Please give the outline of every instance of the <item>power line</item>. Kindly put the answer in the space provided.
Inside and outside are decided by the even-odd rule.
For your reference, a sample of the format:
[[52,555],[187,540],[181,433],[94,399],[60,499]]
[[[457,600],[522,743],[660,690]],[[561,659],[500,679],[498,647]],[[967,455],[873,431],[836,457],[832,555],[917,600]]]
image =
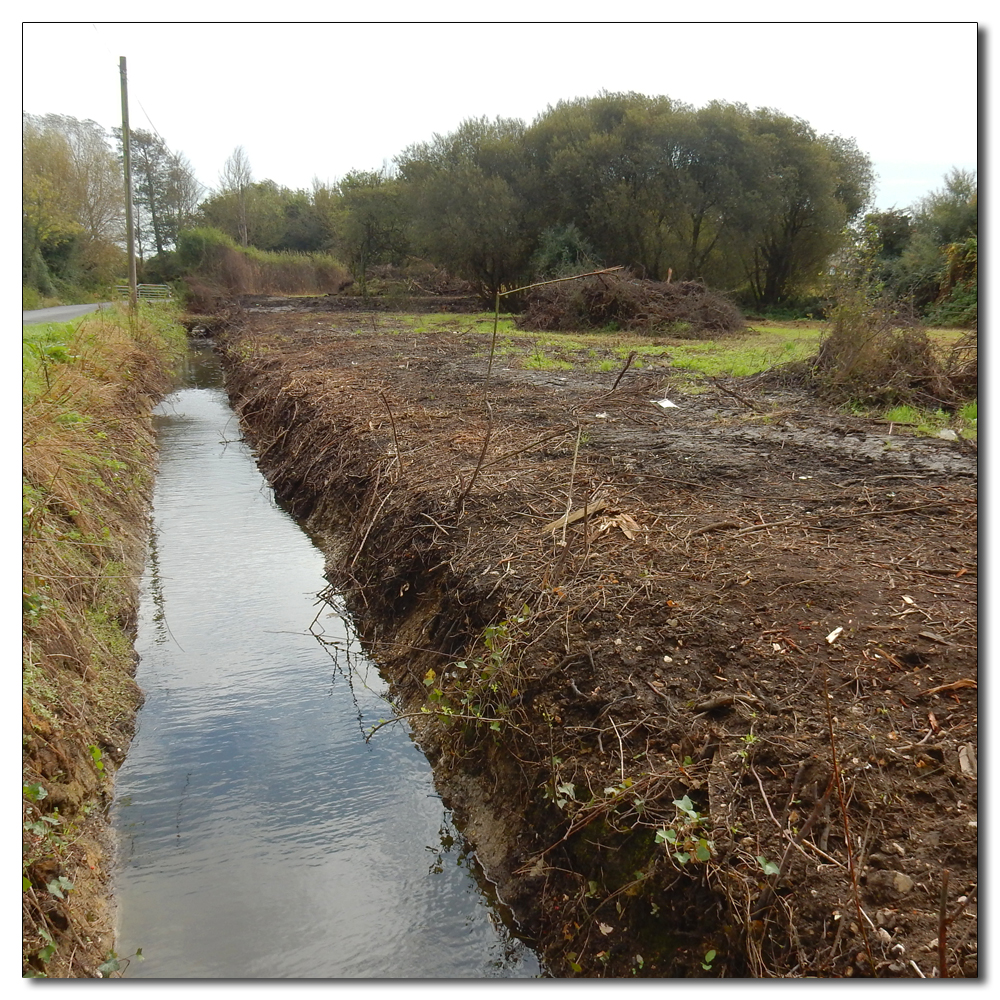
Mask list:
[[[172,158],[180,155],[172,149],[157,128],[140,100],[135,94],[135,88],[130,83],[130,104],[138,104],[151,129],[163,145]],[[88,22],[95,32],[100,40],[100,44],[117,65],[120,55],[115,57],[108,47],[100,30],[96,22]]]

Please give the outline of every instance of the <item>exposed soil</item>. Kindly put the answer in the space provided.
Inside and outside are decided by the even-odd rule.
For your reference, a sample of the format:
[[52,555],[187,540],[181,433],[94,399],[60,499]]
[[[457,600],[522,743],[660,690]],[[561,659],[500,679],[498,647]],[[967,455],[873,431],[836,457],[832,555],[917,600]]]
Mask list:
[[[266,476],[327,549],[330,582],[341,591],[433,764],[441,790],[553,976],[975,976],[977,972],[977,459],[972,444],[903,436],[898,428],[824,409],[808,395],[770,379],[714,381],[695,394],[670,365],[618,373],[528,370],[499,357],[488,375],[487,342],[453,332],[391,335],[369,316],[315,313],[249,315],[223,342],[228,387]],[[586,506],[587,513],[565,526],[559,519]]]

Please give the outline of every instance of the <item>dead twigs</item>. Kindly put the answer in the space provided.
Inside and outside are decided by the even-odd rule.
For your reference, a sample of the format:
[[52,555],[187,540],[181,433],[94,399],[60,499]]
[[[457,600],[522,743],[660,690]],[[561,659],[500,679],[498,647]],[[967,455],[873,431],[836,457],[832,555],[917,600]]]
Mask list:
[[963,678],[956,681],[938,686],[922,691],[924,697],[948,691],[952,691],[967,688],[978,688],[978,682],[970,678]]
[[744,535],[777,527],[805,526],[828,520],[842,520],[859,518],[889,516],[936,508],[940,504],[931,504],[890,510],[875,510],[841,514],[836,512],[832,512],[820,515],[806,515],[790,516],[777,521],[755,524],[740,528],[738,521],[732,520],[719,521],[694,530],[687,536],[688,539],[705,534],[730,528],[739,528],[730,537],[739,537]]
[[719,696],[704,702],[691,706],[692,711],[699,714],[709,712],[738,703],[743,703],[755,708],[765,708],[764,704],[754,696],[739,694],[728,694]]
[[402,460],[398,437],[393,413],[388,401],[383,393],[379,391],[379,395],[388,413],[390,420],[395,451],[395,456],[400,474],[402,471]]
[[877,971],[868,935],[864,923],[853,850],[850,838],[850,828],[846,802],[844,796],[839,765],[837,757],[832,710],[830,700],[828,680],[824,677],[823,693],[827,718],[831,753],[832,779],[835,786],[843,824],[845,844],[848,861],[848,866],[854,901],[858,919],[858,927],[862,937],[866,953],[873,975]]
[[[562,516],[544,526],[539,533],[544,536],[549,535],[558,530],[599,512],[605,509],[608,505],[605,500],[597,500]],[[565,544],[565,529],[562,540]]]
[[942,873],[942,883],[940,896],[939,911],[938,953],[939,963],[939,974],[941,978],[948,978],[947,948],[946,943],[948,922],[947,913],[949,870],[945,868]]
[[608,395],[614,392],[617,388],[622,379],[631,366],[632,363],[637,354],[637,352],[633,350],[629,354],[622,368],[609,391]]
[[575,425],[552,432],[534,440],[529,444],[517,449],[507,452],[484,463],[482,467],[487,468],[532,450],[541,444],[579,429],[579,425]]
[[[560,544],[566,546],[566,533],[568,525],[568,520],[572,507],[573,491],[577,465],[579,447],[582,433],[582,427],[578,427],[571,468],[569,484],[567,494],[567,507],[562,528],[562,536]],[[586,514],[586,505],[584,508],[584,517]]]
[[486,431],[482,447],[477,464],[467,485],[455,503],[456,514],[460,514],[464,502],[469,496],[483,465],[484,460],[491,439],[493,426],[493,412],[492,407],[488,400],[483,400],[488,414]]
[[[793,849],[802,850],[802,843],[825,808],[833,789],[834,779],[832,775],[824,794],[816,803],[809,817],[796,836],[793,836],[779,824],[780,833],[789,841],[778,867],[778,871],[774,874],[762,893],[755,911],[755,916],[764,912],[774,897],[776,887],[786,871]],[[762,786],[761,793],[769,812],[771,811]],[[759,785],[759,776],[754,773]],[[772,819],[777,823],[777,819],[771,814]]]
[[756,412],[761,412],[762,408],[759,404],[740,393],[733,390],[724,385],[718,378],[713,377],[709,377],[709,379],[715,387],[744,405]]
[[422,711],[399,714],[390,719],[382,720],[368,731],[364,738],[366,743],[382,728],[406,720],[431,716],[494,725],[505,725],[520,732],[524,735],[528,735],[519,727],[506,718],[494,718],[486,716],[463,714],[449,710],[444,712],[426,708]]
[[363,549],[369,534],[375,523],[382,509],[394,493],[390,490],[383,498],[375,512],[365,531],[358,547],[348,567],[349,569],[354,567]]
[[687,535],[687,539],[729,528],[735,528],[739,527],[739,522],[734,520],[725,520],[712,523],[692,531]]

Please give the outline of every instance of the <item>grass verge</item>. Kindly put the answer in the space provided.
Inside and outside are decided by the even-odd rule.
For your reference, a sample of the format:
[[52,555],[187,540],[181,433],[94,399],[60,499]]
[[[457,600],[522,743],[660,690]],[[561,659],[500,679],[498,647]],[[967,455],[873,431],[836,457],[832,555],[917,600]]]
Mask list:
[[170,385],[170,370],[185,345],[175,306],[144,303],[136,318],[117,308],[72,323],[25,328],[23,337],[22,510],[22,786],[22,972],[27,977],[86,978],[109,973],[114,928],[108,904],[104,838],[113,771],[124,756],[141,696],[133,679],[136,582],[142,565],[155,448],[150,419],[151,408]]

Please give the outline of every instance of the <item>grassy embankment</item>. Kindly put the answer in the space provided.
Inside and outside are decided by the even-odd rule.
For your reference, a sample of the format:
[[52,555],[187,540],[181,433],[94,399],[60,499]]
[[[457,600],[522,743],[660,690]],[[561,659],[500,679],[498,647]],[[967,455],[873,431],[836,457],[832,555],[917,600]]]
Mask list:
[[[814,359],[829,325],[821,321],[757,324],[741,335],[728,335],[715,340],[644,336],[625,332],[567,333],[535,333],[518,329],[512,317],[502,317],[498,325],[497,356],[528,369],[560,371],[618,372],[629,355],[633,353],[632,368],[667,373],[668,367],[675,383],[686,392],[698,393],[705,378],[752,376],[785,364]],[[977,401],[970,401],[952,412],[908,406],[878,407],[848,404],[853,414],[888,420],[896,432],[934,436],[947,427],[966,438],[977,437]],[[423,333],[435,330],[491,335],[495,317],[488,313],[475,314],[383,314],[376,319],[379,331],[388,334]],[[968,331],[964,330],[938,329],[927,331],[942,359]]]
[[321,295],[340,290],[351,283],[350,274],[336,259],[327,254],[264,251],[254,247],[241,247],[223,233],[210,227],[182,231],[179,237],[175,263],[179,269],[176,276],[184,286],[188,307],[192,312],[211,313],[240,295]]
[[59,289],[55,295],[45,295],[36,289],[26,286],[22,286],[22,311],[29,311],[65,305],[98,303],[110,301],[116,297],[112,287],[90,288],[86,289],[81,287],[65,285]]
[[121,308],[66,324],[25,327],[23,341],[23,629],[23,801],[23,973],[28,976],[89,977],[112,955],[113,925],[106,895],[108,871],[104,840],[112,774],[128,746],[141,697],[134,680],[133,635],[137,578],[142,566],[155,448],[150,419],[151,406],[169,388],[171,367],[186,343],[173,304],[143,304],[134,324]]
[[[139,275],[139,282],[171,283],[175,294],[184,296],[193,311],[212,311],[234,297],[247,294],[286,295],[323,295],[348,287],[352,280],[346,268],[333,256],[321,253],[274,252],[241,246],[221,232],[208,228],[183,231],[178,238],[178,251],[167,255],[167,264]],[[26,311],[62,305],[105,302],[115,299],[114,285],[102,287],[83,287],[60,281],[56,283],[53,295],[46,295],[29,286],[22,286],[22,309]],[[127,283],[123,276],[118,283]]]

